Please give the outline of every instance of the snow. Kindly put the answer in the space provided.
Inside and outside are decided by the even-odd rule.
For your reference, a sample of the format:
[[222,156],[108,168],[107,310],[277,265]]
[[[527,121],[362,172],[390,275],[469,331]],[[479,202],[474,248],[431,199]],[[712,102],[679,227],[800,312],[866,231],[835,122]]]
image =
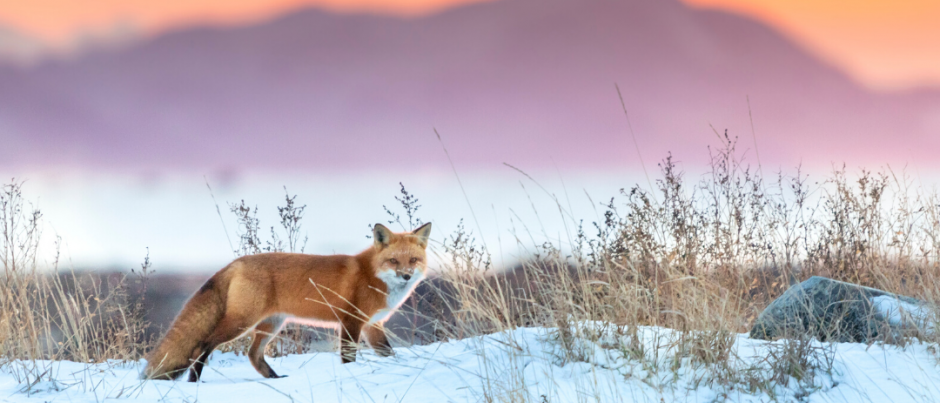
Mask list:
[[899,328],[916,328],[928,334],[932,334],[935,330],[935,325],[931,320],[931,310],[924,306],[920,306],[903,301],[895,297],[885,295],[872,298],[871,302],[876,315],[880,318],[888,321],[891,326]]
[[751,340],[744,334],[728,336],[733,345],[730,358],[711,364],[696,363],[688,354],[675,358],[683,335],[668,329],[652,327],[637,328],[635,339],[605,324],[589,323],[572,326],[574,334],[594,337],[576,337],[569,345],[579,354],[566,360],[556,329],[525,328],[468,339],[395,349],[395,357],[381,358],[368,349],[361,350],[358,362],[342,365],[336,351],[266,359],[275,371],[289,377],[264,380],[244,357],[229,353],[214,353],[199,382],[142,381],[137,378],[143,362],[90,364],[67,362],[43,362],[55,380],[28,385],[16,382],[8,364],[0,374],[0,402],[98,402],[109,399],[137,402],[367,402],[457,402],[500,401],[566,402],[597,401],[649,402],[672,401],[706,402],[717,401],[751,402],[774,401],[841,402],[924,402],[940,400],[940,371],[934,345],[918,343],[898,346],[809,342],[803,346],[814,352],[808,356],[823,367],[800,380],[789,379],[785,386],[782,382],[759,384],[771,377],[771,358],[796,342]]

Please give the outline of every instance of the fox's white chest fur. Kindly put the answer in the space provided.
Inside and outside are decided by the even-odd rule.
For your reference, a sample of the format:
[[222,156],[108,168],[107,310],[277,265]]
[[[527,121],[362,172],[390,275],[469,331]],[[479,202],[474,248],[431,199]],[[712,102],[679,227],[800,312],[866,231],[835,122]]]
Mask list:
[[409,296],[420,281],[424,279],[424,273],[416,270],[410,279],[406,281],[400,277],[393,271],[382,272],[376,276],[387,284],[386,307],[376,312],[370,319],[368,323],[371,324],[385,322],[400,306]]

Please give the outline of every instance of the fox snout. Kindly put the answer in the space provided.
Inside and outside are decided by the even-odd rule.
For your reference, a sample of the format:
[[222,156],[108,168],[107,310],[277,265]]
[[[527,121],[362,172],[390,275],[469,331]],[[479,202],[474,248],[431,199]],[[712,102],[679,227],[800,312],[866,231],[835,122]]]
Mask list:
[[398,278],[400,278],[400,280],[404,282],[409,282],[407,281],[411,280],[414,275],[415,271],[414,270],[406,271],[402,270],[404,271],[399,271],[395,273]]

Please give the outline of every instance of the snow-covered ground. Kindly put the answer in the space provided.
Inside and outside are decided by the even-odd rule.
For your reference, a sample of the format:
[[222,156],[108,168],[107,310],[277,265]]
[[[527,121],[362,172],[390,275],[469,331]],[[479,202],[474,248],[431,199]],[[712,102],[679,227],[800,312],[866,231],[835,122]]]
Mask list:
[[799,381],[769,383],[774,355],[780,356],[787,347],[783,341],[771,342],[752,340],[745,335],[733,335],[732,357],[717,364],[698,364],[690,358],[675,359],[678,333],[663,328],[642,328],[635,346],[642,346],[642,353],[626,354],[627,336],[604,336],[593,342],[582,340],[576,344],[582,358],[564,360],[553,329],[528,328],[486,336],[398,349],[394,358],[379,358],[369,350],[362,350],[356,363],[342,365],[335,351],[267,359],[275,371],[288,377],[263,380],[242,355],[214,353],[200,383],[138,380],[141,363],[115,363],[88,365],[70,362],[41,363],[52,371],[53,382],[46,380],[30,385],[17,383],[8,365],[0,375],[0,402],[99,402],[105,400],[143,402],[457,402],[500,401],[575,402],[770,401],[846,402],[940,402],[940,370],[934,346],[916,343],[903,347],[846,343],[833,344],[813,342],[810,360],[820,360],[821,369]]

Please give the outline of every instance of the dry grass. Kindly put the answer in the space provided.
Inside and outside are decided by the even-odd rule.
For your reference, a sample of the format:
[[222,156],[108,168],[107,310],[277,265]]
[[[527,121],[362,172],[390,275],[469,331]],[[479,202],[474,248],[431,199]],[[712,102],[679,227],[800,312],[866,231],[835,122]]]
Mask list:
[[[142,296],[150,273],[149,255],[138,271],[133,269],[129,275],[102,277],[59,271],[58,239],[51,262],[40,262],[41,212],[23,200],[20,183],[3,185],[0,195],[0,257],[3,267],[3,276],[0,280],[0,365],[8,369],[19,382],[29,385],[45,380],[54,381],[50,361],[63,360],[91,363],[98,363],[109,359],[136,360],[142,357],[150,343],[145,337],[149,323],[145,322]],[[52,267],[52,272],[39,271],[44,263]]]
[[[618,335],[606,348],[620,351],[626,357],[646,361],[657,371],[677,371],[683,364],[708,368],[702,381],[772,393],[793,380],[811,392],[816,373],[832,371],[832,351],[798,334],[769,351],[761,369],[743,370],[734,363],[733,337],[747,331],[759,312],[791,285],[815,275],[866,285],[921,299],[935,306],[938,298],[940,207],[936,194],[922,194],[901,176],[864,171],[851,183],[844,169],[835,171],[831,179],[810,187],[807,177],[778,175],[774,183],[765,183],[762,177],[744,164],[727,134],[725,146],[712,154],[711,172],[699,182],[688,184],[669,157],[661,163],[655,194],[633,187],[607,203],[603,221],[584,225],[569,218],[562,203],[557,203],[561,215],[576,229],[565,246],[546,242],[524,245],[536,255],[505,276],[486,276],[490,255],[461,228],[441,245],[441,279],[434,296],[421,301],[417,312],[446,312],[429,318],[434,324],[434,340],[465,337],[527,326],[552,327],[565,361],[589,361],[580,347],[586,341],[599,344],[610,331]],[[657,326],[675,330],[668,360],[648,355],[660,349],[638,334],[643,326]],[[508,384],[490,392],[492,400],[519,401],[521,384]],[[603,323],[605,330],[579,324]],[[527,234],[515,239],[535,239]]]
[[[413,302],[413,331],[421,343],[462,338],[532,326],[552,328],[560,362],[592,362],[590,346],[597,345],[643,365],[651,385],[663,388],[663,379],[687,367],[699,369],[698,382],[771,394],[795,381],[809,394],[820,374],[832,371],[832,351],[800,334],[774,346],[760,364],[743,369],[733,347],[736,335],[746,331],[762,309],[791,285],[816,274],[919,298],[935,305],[940,297],[940,238],[940,201],[935,193],[927,194],[890,170],[882,174],[863,171],[852,181],[843,168],[821,183],[812,183],[798,171],[794,176],[777,175],[770,182],[745,164],[733,140],[725,136],[725,146],[713,151],[710,173],[691,184],[668,157],[660,165],[660,176],[652,192],[634,186],[604,204],[603,220],[589,223],[575,220],[560,201],[557,209],[571,229],[562,245],[527,234],[512,234],[533,257],[502,273],[491,267],[490,254],[462,225],[434,246],[439,261],[438,278],[422,287],[429,290]],[[127,278],[109,287],[65,287],[61,277],[37,274],[38,212],[30,215],[23,205],[17,185],[6,186],[2,201],[4,269],[0,339],[5,365],[36,366],[19,370],[25,382],[43,375],[41,359],[65,359],[96,362],[109,358],[132,360],[139,358],[148,341],[142,339],[140,313],[126,297]],[[256,209],[242,203],[229,206],[239,221],[237,255],[276,250],[297,251],[303,209],[288,194],[285,207],[280,207],[282,233],[271,227],[271,240],[262,244]],[[524,379],[484,377],[485,401],[528,401]],[[289,329],[269,352],[275,354],[302,353],[319,336],[300,329]],[[418,201],[402,187],[401,214],[386,208],[394,222],[415,226]],[[502,372],[506,361],[481,358]],[[243,341],[225,347],[237,351],[248,344]],[[80,283],[78,275],[64,278]]]

